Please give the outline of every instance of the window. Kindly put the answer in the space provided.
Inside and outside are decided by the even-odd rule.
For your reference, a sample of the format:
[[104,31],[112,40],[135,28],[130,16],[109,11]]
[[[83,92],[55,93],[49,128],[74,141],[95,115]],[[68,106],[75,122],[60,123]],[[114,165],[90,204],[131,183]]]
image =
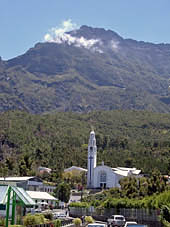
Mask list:
[[107,176],[106,172],[102,171],[100,174],[100,188],[106,188]]
[[100,182],[102,183],[106,183],[106,173],[105,172],[101,172],[100,177]]

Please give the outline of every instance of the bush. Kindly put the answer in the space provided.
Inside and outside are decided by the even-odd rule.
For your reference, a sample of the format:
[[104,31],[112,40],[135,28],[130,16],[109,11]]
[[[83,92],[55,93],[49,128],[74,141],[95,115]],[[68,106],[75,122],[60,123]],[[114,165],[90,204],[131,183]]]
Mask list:
[[53,214],[51,212],[47,212],[43,214],[46,219],[51,220],[53,219]]
[[54,227],[61,227],[61,220],[59,219],[56,220],[52,223],[54,223]]
[[94,221],[92,217],[90,216],[86,216],[85,218],[85,222],[90,223],[94,223]]
[[77,227],[81,225],[82,223],[81,219],[79,218],[75,218],[73,221],[74,225]]
[[69,207],[74,207],[87,208],[91,205],[90,204],[86,202],[73,202],[69,204]]
[[161,217],[162,221],[169,223],[169,227],[170,225],[170,206],[164,205],[163,207],[162,205],[161,212]]
[[10,225],[10,227],[23,227],[23,225]]
[[44,215],[42,214],[35,214],[35,216],[37,220],[40,224],[44,224],[45,222]]
[[24,225],[26,226],[40,224],[44,224],[44,220],[45,222],[44,217],[42,214],[37,214],[33,215],[29,214],[25,216],[23,220]]

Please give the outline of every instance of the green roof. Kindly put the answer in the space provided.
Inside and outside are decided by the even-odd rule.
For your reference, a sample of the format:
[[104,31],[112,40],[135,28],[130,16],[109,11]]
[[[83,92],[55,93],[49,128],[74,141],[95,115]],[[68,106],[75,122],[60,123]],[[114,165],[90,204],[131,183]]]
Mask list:
[[[19,199],[20,199],[25,206],[32,206],[37,204],[34,201],[29,195],[23,188],[15,187],[16,186],[11,186],[12,191],[14,191]],[[0,185],[0,204],[6,204],[7,202],[7,196],[8,190],[10,186],[4,185]],[[12,196],[12,193],[11,194]]]

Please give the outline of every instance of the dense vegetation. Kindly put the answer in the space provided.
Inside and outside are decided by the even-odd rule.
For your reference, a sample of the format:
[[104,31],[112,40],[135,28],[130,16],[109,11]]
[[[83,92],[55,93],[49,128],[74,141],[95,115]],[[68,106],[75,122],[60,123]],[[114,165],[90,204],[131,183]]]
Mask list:
[[118,166],[135,167],[141,169],[143,173],[150,174],[154,169],[158,169],[163,174],[168,174],[170,170],[170,114],[158,114],[149,112],[125,111],[92,112],[87,114],[59,113],[48,115],[32,115],[26,112],[15,111],[0,113],[0,156],[1,160],[0,171],[1,176],[8,175],[18,175],[23,176],[36,174],[37,167],[41,165],[52,168],[51,180],[56,181],[56,178],[60,177],[63,169],[74,165],[87,168],[87,147],[91,127],[95,128],[98,151],[98,165],[103,160],[105,164],[114,167]]
[[108,209],[112,208],[116,208],[118,211],[120,208],[124,208],[151,209],[157,209],[161,217],[162,222],[170,223],[170,186],[166,178],[162,176],[157,172],[153,172],[150,177],[134,178],[136,177],[126,177],[121,179],[120,182],[121,188],[113,188],[99,192],[95,194],[88,195],[83,198],[82,202],[72,202],[69,207],[76,207],[85,208],[93,206],[98,210]]

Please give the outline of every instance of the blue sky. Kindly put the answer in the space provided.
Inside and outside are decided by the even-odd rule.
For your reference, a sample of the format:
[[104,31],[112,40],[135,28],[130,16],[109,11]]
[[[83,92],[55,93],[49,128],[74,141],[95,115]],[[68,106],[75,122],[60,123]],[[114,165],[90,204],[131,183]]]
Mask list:
[[157,43],[170,43],[170,0],[0,0],[0,55],[4,60],[9,59],[22,54],[38,42],[43,42],[45,34],[49,32],[51,28],[59,27],[63,21],[70,20],[78,26],[85,25],[113,30],[125,38],[132,38],[134,39]]

